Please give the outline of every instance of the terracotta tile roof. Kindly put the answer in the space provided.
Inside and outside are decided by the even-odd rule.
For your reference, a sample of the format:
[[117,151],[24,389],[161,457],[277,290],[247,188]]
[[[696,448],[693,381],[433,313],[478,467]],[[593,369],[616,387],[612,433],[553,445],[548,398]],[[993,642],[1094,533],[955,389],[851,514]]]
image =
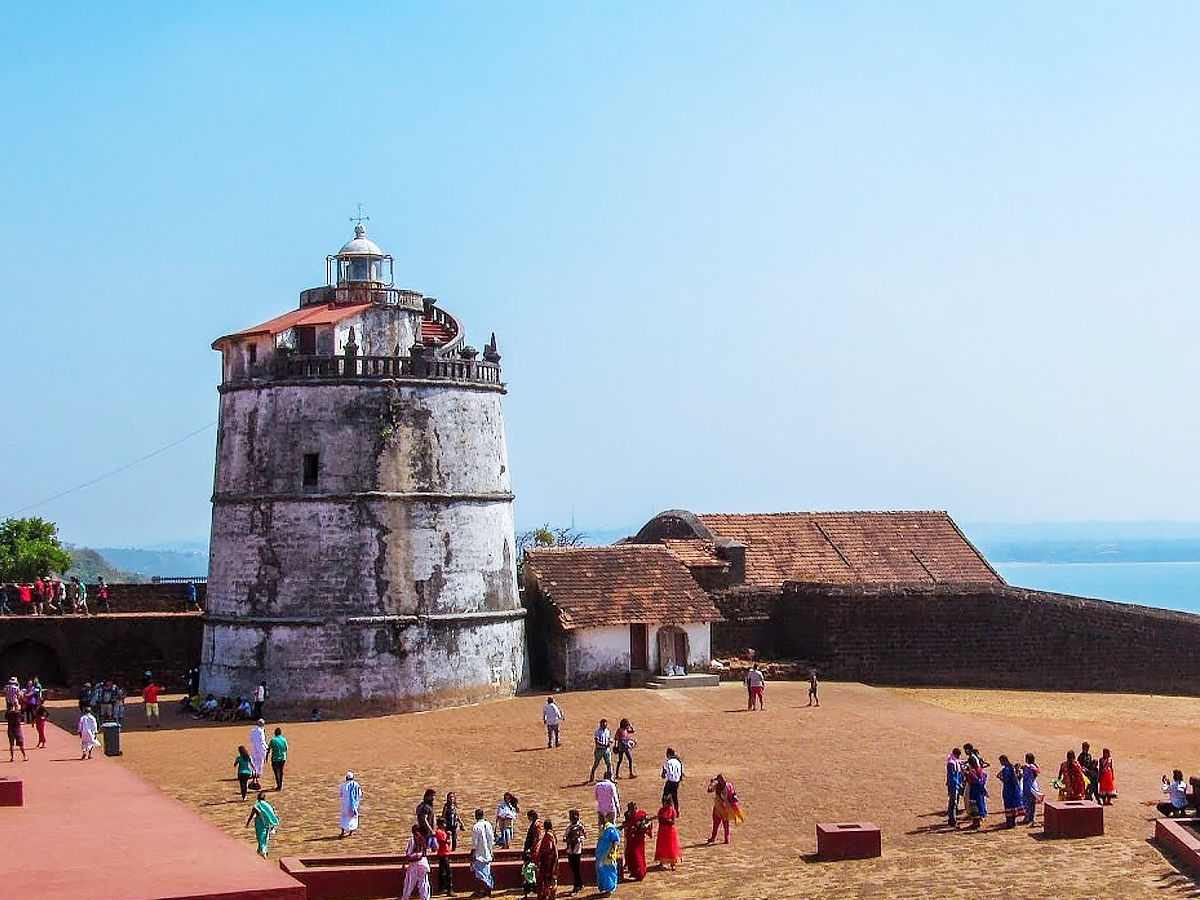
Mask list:
[[638,545],[626,544],[601,547],[533,549],[528,552],[524,566],[526,584],[532,579],[543,596],[558,609],[560,621],[564,630],[631,623],[676,624],[719,621],[722,616],[707,594],[694,581],[688,571],[663,545]]
[[319,304],[302,307],[263,323],[220,338],[214,342],[214,347],[231,337],[242,337],[258,334],[276,335],[295,327],[335,324],[372,307],[370,302],[337,306],[333,304]]
[[710,567],[716,568],[727,567],[728,563],[716,556],[714,543],[706,540],[668,539],[661,542],[672,556],[689,568]]
[[731,538],[746,544],[746,583],[763,587],[778,587],[785,581],[825,583],[979,583],[1001,584],[1005,583],[944,511],[916,511],[912,512],[806,512],[763,514],[705,514],[697,517],[718,538]]

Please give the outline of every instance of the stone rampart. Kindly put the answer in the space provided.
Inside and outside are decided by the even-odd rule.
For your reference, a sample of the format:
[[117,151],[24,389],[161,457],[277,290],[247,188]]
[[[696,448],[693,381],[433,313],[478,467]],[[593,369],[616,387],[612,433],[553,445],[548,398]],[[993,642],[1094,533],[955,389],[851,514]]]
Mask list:
[[1200,616],[1133,605],[1002,586],[898,586],[870,588],[789,583],[774,597],[718,598],[728,623],[713,624],[714,644],[724,652],[739,652],[749,645],[769,657],[812,660],[824,678],[883,684],[1053,690],[1091,690],[1189,694],[1200,692]]
[[[186,671],[200,662],[202,623],[200,612],[153,612],[82,616],[11,616],[0,618],[0,672],[24,680],[37,674],[48,687],[72,690],[84,682],[110,676],[131,691],[141,685],[141,674],[148,669],[171,691],[184,690]],[[121,585],[125,587],[158,587],[153,585]]]

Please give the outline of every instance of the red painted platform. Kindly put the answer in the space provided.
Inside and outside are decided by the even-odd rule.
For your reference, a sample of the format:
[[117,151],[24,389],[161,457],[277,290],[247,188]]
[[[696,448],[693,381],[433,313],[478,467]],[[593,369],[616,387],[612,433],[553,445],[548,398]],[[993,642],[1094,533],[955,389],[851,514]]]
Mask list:
[[[28,749],[29,762],[0,763],[0,775],[23,780],[23,807],[0,807],[0,833],[11,835],[24,846],[38,847],[39,853],[22,855],[17,895],[29,900],[305,900],[305,887],[279,869],[277,861],[257,858],[251,828],[244,841],[236,841],[96,749],[90,761],[79,760],[79,739],[52,725],[47,725],[48,750]],[[93,847],[102,835],[103,861],[79,848]]]
[[1046,800],[1044,804],[1043,823],[1046,837],[1063,838],[1076,838],[1098,836],[1104,835],[1103,807],[1094,801],[1088,800]]
[[23,782],[18,778],[0,776],[0,806],[10,806],[19,807],[24,805],[23,796]]
[[881,832],[876,824],[868,822],[856,822],[854,823],[820,823],[816,824],[817,840],[817,856],[823,860],[860,859],[881,856]]
[[[280,861],[281,868],[306,886],[309,900],[375,900],[398,895],[404,878],[405,858],[399,855],[376,854],[351,856],[284,858]],[[496,850],[491,870],[497,890],[520,888],[524,884],[521,874],[522,850]],[[461,849],[451,855],[452,880],[457,893],[468,894],[480,886],[470,870],[468,850]],[[587,854],[581,861],[581,875],[589,885],[595,878],[595,861],[593,856]],[[570,886],[573,878],[567,858],[562,853],[559,868],[559,884]],[[431,857],[431,888],[436,895],[442,888],[437,862]]]
[[1161,819],[1156,820],[1155,831],[1155,840],[1175,861],[1193,877],[1200,876],[1200,835],[1196,830],[1200,825],[1200,820],[1193,818],[1181,819],[1177,818]]

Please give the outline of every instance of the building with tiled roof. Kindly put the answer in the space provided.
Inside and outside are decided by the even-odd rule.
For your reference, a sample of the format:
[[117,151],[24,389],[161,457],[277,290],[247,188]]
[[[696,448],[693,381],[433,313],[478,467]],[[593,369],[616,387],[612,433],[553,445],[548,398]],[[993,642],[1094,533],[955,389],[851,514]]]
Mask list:
[[699,569],[721,569],[728,573],[727,583],[763,589],[779,589],[787,582],[823,584],[1004,585],[999,575],[944,511],[852,512],[802,512],[696,515],[683,510],[673,510],[658,514],[633,538],[636,543],[661,543],[695,573]]
[[535,682],[568,688],[620,686],[639,682],[644,676],[678,667],[708,671],[710,659],[710,624],[721,619],[720,611],[671,549],[659,544],[621,544],[603,547],[551,548],[529,550],[525,558],[523,575],[531,676]]

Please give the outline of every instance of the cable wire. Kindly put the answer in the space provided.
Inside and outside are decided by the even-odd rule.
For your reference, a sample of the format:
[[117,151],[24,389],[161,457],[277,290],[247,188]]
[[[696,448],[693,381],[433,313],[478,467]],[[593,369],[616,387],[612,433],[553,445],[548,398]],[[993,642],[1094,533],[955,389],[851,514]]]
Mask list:
[[150,459],[206,431],[218,423],[214,420],[182,437],[135,460],[90,480],[54,495],[23,507],[9,514],[6,518],[10,518],[37,507],[69,495],[121,473]]

